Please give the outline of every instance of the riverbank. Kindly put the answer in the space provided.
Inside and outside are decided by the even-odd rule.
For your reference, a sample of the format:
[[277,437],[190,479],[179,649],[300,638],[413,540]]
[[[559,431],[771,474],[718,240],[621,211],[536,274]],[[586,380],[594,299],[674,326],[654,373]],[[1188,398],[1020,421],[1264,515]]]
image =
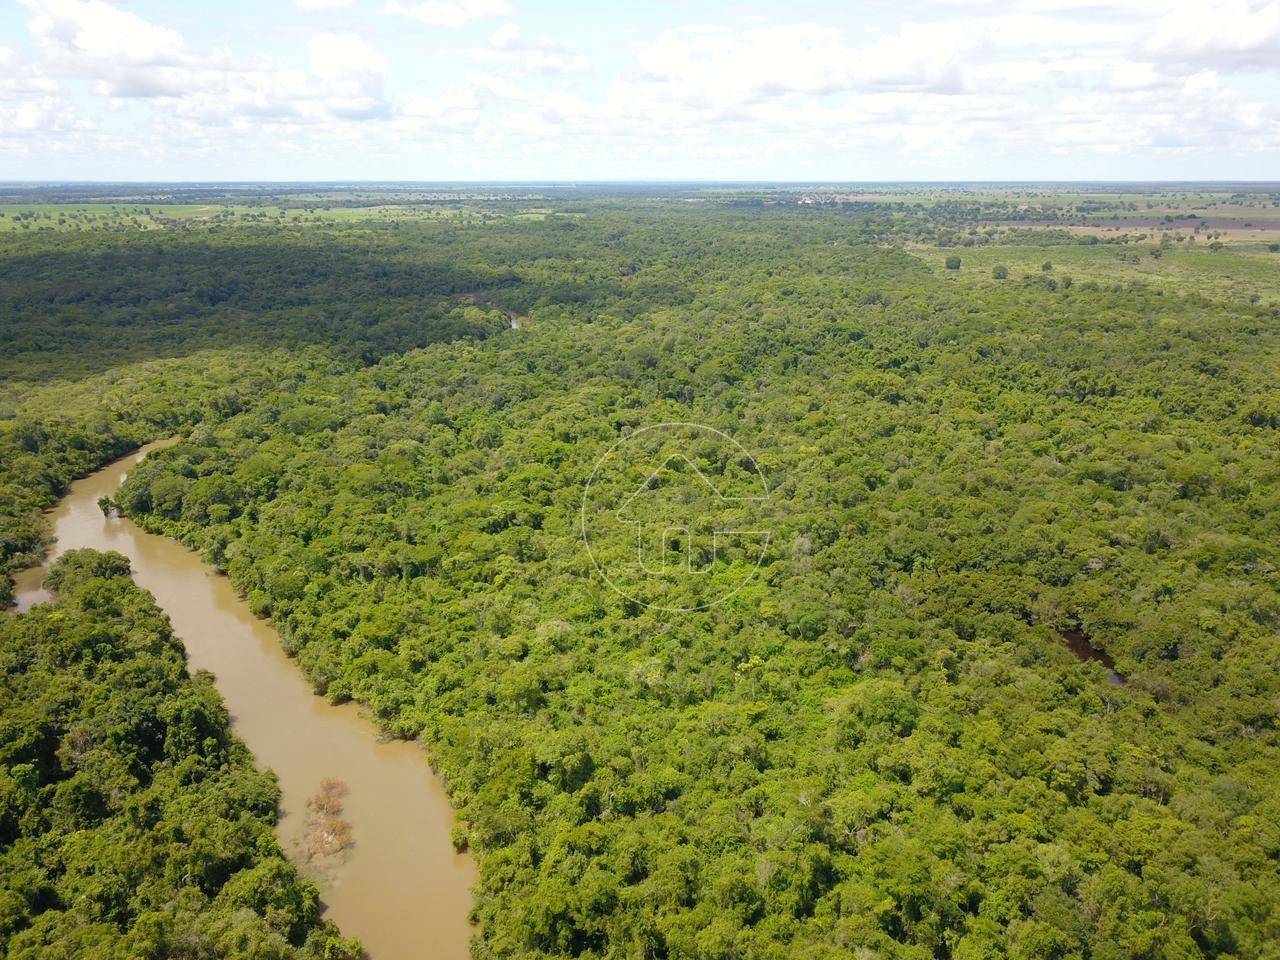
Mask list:
[[[335,706],[313,693],[294,662],[284,652],[274,628],[254,616],[227,579],[203,565],[198,555],[175,541],[145,532],[126,517],[104,517],[98,498],[113,496],[129,469],[150,451],[174,441],[155,442],[75,483],[49,516],[55,543],[49,561],[69,549],[83,547],[120,552],[130,559],[135,582],[153,595],[184,645],[191,670],[209,670],[232,716],[234,731],[247,743],[259,763],[276,771],[283,796],[277,833],[287,854],[320,884],[327,917],[364,944],[372,960],[419,958],[430,943],[430,956],[449,960],[469,958],[471,891],[477,877],[473,859],[452,849],[453,810],[419,743],[380,741],[375,727],[354,704]],[[308,804],[331,778],[344,782],[342,819],[350,825],[349,844],[319,861],[307,857]],[[33,568],[14,578],[19,610],[50,598],[41,585],[44,568]]]

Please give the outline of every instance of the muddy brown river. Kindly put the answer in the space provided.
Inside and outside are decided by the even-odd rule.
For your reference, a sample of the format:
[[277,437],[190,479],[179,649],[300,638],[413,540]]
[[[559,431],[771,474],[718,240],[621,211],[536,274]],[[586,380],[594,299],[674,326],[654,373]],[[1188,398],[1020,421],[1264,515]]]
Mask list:
[[[277,833],[284,848],[321,889],[326,916],[337,923],[345,935],[360,938],[372,960],[411,958],[465,960],[472,929],[467,920],[476,875],[473,860],[454,851],[449,837],[455,820],[444,791],[419,744],[379,741],[375,727],[353,704],[335,706],[313,693],[270,625],[254,616],[226,578],[206,567],[196,554],[173,540],[145,532],[126,518],[105,518],[96,501],[115,494],[129,468],[151,450],[172,440],[150,445],[75,483],[51,514],[55,544],[51,557],[74,547],[117,551],[130,558],[136,582],[153,594],[186,648],[190,668],[210,670],[233,718],[234,728],[261,764],[276,771],[283,796]],[[339,778],[349,786],[343,817],[351,823],[353,846],[319,868],[302,855],[307,798],[314,796],[325,778]],[[19,610],[50,598],[40,585],[43,567],[15,577]]]

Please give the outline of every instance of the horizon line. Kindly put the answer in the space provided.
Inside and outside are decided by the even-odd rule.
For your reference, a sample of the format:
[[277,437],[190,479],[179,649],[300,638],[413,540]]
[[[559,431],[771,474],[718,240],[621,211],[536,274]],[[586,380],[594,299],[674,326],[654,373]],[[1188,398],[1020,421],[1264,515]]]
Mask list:
[[1240,185],[1280,187],[1280,180],[1246,179],[975,179],[935,180],[852,179],[848,180],[814,178],[794,179],[624,178],[598,179],[438,179],[434,180],[388,179],[312,179],[290,180],[262,179],[113,179],[95,180],[63,179],[0,179],[0,186],[112,186],[119,185],[196,186],[393,185],[450,185],[491,186],[662,185],[867,186],[935,186],[996,185],[1019,186],[1167,185],[1226,186]]

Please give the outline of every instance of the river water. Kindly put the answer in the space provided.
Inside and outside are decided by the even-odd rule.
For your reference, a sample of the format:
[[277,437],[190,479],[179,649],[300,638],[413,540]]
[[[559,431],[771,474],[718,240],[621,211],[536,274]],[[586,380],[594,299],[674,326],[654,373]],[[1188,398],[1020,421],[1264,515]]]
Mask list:
[[1128,680],[1116,671],[1116,665],[1113,658],[1103,650],[1094,647],[1089,637],[1081,629],[1060,630],[1060,636],[1066,641],[1069,651],[1082,662],[1099,662],[1107,669],[1107,680],[1111,685],[1123,687],[1128,685]]
[[[416,959],[466,960],[472,928],[467,919],[476,872],[472,858],[455,853],[449,838],[455,819],[442,786],[429,767],[422,747],[410,742],[379,742],[374,725],[352,704],[334,706],[312,692],[294,661],[287,657],[272,626],[254,616],[226,578],[206,567],[196,554],[172,539],[147,533],[126,518],[105,518],[96,501],[117,491],[129,468],[153,449],[174,441],[159,441],[77,482],[50,515],[56,542],[50,558],[75,547],[115,550],[129,557],[137,584],[153,594],[186,648],[190,668],[210,670],[233,718],[234,729],[262,764],[276,771],[282,792],[281,815],[277,833],[285,850],[320,887],[327,917],[364,944],[372,960]],[[352,825],[353,846],[319,866],[302,856],[307,799],[317,793],[324,778],[340,778],[349,787],[342,816]],[[40,585],[44,568],[35,568],[14,578],[19,610],[50,598]]]

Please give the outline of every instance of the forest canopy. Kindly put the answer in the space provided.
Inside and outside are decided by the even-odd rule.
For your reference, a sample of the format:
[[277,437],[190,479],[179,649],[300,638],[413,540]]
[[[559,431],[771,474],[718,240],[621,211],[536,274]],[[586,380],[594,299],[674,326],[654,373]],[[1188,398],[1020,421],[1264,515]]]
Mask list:
[[[114,501],[141,525],[197,547],[276,626],[316,689],[334,701],[359,700],[390,735],[422,741],[445,780],[478,864],[476,957],[891,958],[1273,958],[1280,942],[1280,336],[1265,247],[1231,243],[1214,254],[1137,221],[1128,197],[904,195],[874,202],[742,190],[663,198],[650,193],[486,199],[331,221],[297,198],[308,220],[236,218],[134,233],[41,231],[9,261],[12,363],[4,391],[1,559],[14,568],[39,552],[39,513],[72,478],[145,439],[182,434],[134,470]],[[744,588],[709,608],[693,577],[677,614],[613,591],[597,567],[636,548],[621,534],[583,549],[582,493],[602,455],[636,431],[670,421],[706,424],[750,450],[769,489],[769,544]],[[718,480],[734,466],[709,448],[690,445],[688,464]],[[1085,638],[1115,664],[1074,658],[1067,637]],[[1134,227],[1073,234],[1101,216],[1134,218]],[[119,285],[108,278],[136,261],[151,267]],[[3,621],[29,632],[52,610]]]
[[180,644],[148,594],[133,586],[126,557],[75,550],[54,564],[47,581],[59,602],[0,619],[0,823],[0,950],[12,960],[93,957],[348,958],[356,960],[361,950],[320,919],[319,893],[285,859],[272,834],[278,791],[271,773],[256,770],[247,749],[232,734],[227,713],[208,674],[189,676]]

